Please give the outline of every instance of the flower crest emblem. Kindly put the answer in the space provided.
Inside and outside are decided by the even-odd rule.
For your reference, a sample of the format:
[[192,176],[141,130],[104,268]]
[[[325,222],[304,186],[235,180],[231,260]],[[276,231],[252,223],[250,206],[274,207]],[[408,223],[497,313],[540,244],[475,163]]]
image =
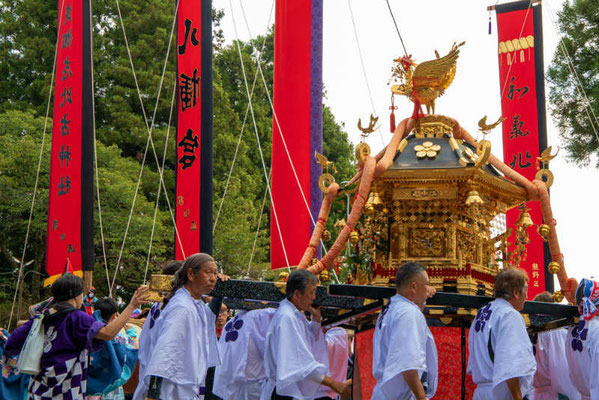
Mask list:
[[237,340],[239,335],[239,330],[244,326],[244,321],[237,316],[233,320],[228,322],[225,327],[226,334],[225,335],[225,342],[233,342]]
[[489,320],[492,313],[491,306],[492,305],[488,304],[487,305],[479,310],[475,319],[475,332],[479,332],[483,331],[487,321]]
[[52,348],[52,343],[54,339],[56,339],[58,333],[54,327],[55,326],[50,326],[44,337],[44,346],[43,351],[44,353],[48,353]]
[[572,338],[571,347],[575,351],[583,352],[583,342],[586,340],[588,332],[588,328],[585,328],[586,320],[580,320],[579,324],[573,328],[572,333]]
[[149,321],[150,328],[151,330],[154,326],[156,321],[160,315],[161,313],[160,306],[157,302],[152,308],[150,312],[150,323]]

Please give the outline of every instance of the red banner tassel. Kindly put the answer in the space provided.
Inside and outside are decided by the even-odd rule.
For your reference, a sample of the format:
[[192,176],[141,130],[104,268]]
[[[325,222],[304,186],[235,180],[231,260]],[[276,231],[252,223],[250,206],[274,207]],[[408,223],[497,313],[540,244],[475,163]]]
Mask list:
[[393,111],[392,109],[390,116],[390,132],[393,133],[395,132],[396,126],[395,116]]

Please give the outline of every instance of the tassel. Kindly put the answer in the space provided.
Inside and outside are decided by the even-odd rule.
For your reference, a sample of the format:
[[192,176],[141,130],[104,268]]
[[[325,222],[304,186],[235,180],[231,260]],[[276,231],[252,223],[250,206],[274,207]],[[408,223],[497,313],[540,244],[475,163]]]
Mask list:
[[491,35],[492,31],[491,13],[492,12],[489,12],[489,16],[488,29],[488,34]]
[[394,110],[398,108],[395,106],[394,105],[394,96],[392,93],[391,98],[391,106],[388,108],[391,110],[390,119],[390,132],[393,133],[394,133],[396,128],[396,124]]

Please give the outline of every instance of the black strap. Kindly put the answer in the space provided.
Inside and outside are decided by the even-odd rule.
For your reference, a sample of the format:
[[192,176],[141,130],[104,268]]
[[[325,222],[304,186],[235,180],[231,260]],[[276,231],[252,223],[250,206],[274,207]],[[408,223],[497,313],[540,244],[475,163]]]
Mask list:
[[43,314],[44,316],[42,321],[44,325],[61,320],[68,315],[68,314],[73,311],[77,309],[69,303],[65,302],[60,302],[53,305],[48,309],[45,310]]
[[163,379],[162,377],[152,376],[154,375],[150,376],[150,380],[148,389],[147,393],[147,397],[155,399],[160,399],[161,387]]
[[492,330],[490,327],[489,333],[488,346],[488,351],[491,362],[494,363],[494,356],[495,356],[492,344]]

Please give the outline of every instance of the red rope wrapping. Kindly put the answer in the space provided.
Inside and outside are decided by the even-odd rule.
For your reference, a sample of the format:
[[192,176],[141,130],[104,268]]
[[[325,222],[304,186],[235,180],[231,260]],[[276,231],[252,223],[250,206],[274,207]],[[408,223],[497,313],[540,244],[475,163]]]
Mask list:
[[360,197],[366,202],[367,200],[361,193],[357,192],[356,193],[354,197],[354,203],[357,200],[358,196]]
[[547,224],[550,226],[555,227],[557,223],[556,219],[554,218],[550,220]]
[[322,223],[322,225],[326,225],[326,223],[327,219],[325,218],[318,218],[317,223]]
[[558,261],[558,262],[563,259],[563,255],[562,253],[558,253],[558,254],[552,256],[552,260],[554,261]]

